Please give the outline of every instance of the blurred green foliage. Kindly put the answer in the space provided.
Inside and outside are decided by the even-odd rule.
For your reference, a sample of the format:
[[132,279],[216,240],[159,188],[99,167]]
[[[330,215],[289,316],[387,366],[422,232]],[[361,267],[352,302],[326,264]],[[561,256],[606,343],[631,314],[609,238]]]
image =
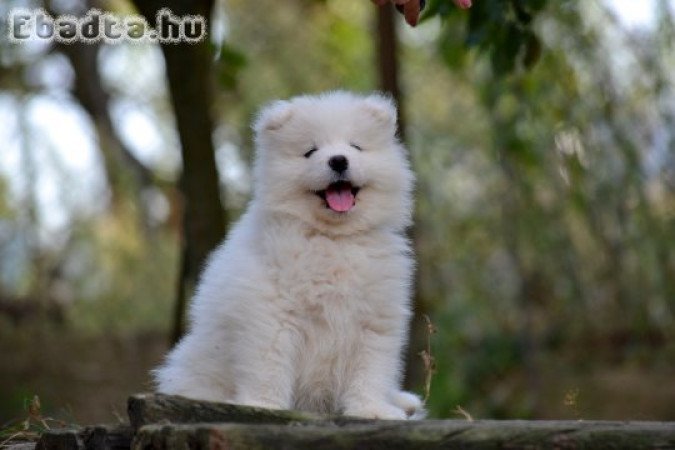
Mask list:
[[217,54],[215,68],[217,81],[220,86],[225,89],[231,89],[235,88],[240,71],[247,65],[247,59],[245,55],[225,42],[223,42],[213,49]]
[[[420,267],[422,296],[436,309],[447,311],[437,319],[441,333],[437,340],[441,394],[432,398],[431,409],[441,414],[454,404],[476,404],[476,392],[483,399],[479,408],[498,416],[535,415],[542,410],[543,371],[537,359],[564,346],[607,340],[600,348],[622,361],[632,347],[667,346],[672,359],[672,321],[675,310],[674,269],[673,185],[668,176],[673,159],[673,135],[668,129],[674,115],[671,108],[662,108],[664,96],[672,99],[672,80],[663,88],[664,67],[653,68],[673,58],[658,36],[672,28],[672,16],[662,17],[663,27],[650,36],[624,35],[606,8],[563,2],[529,2],[538,19],[519,15],[519,2],[485,2],[471,9],[466,43],[478,47],[479,55],[466,54],[455,30],[445,32],[440,39],[440,54],[459,76],[453,95],[463,89],[476,91],[476,106],[484,111],[484,137],[463,144],[474,149],[453,148],[445,161],[421,166],[424,156],[414,156],[421,178],[417,240],[425,262],[432,255],[432,270],[424,262]],[[519,386],[531,392],[518,392],[518,386],[505,398],[495,386],[509,386],[503,378],[520,370],[525,372]],[[621,51],[631,55],[630,71],[622,72],[610,54]],[[540,47],[541,62],[529,65],[531,44]],[[664,158],[659,169],[649,168],[647,160],[657,154]],[[447,14],[447,25],[456,25],[456,20],[436,2],[438,14]],[[438,181],[456,178],[455,187],[438,187]],[[655,145],[656,134],[663,134],[661,144]],[[453,361],[454,355],[467,355]]]
[[[488,55],[495,75],[506,75],[518,68],[530,68],[538,61],[542,50],[542,44],[533,27],[536,15],[542,11],[547,4],[547,0],[484,0],[474,4],[469,12],[463,43],[468,48],[475,47]],[[460,13],[450,0],[431,0],[424,14],[423,20],[438,16],[446,21]],[[444,59],[453,67],[457,67],[458,62],[463,60],[464,51],[455,45],[457,33],[447,29],[449,35],[442,39]],[[566,1],[562,4],[570,5],[574,2]]]

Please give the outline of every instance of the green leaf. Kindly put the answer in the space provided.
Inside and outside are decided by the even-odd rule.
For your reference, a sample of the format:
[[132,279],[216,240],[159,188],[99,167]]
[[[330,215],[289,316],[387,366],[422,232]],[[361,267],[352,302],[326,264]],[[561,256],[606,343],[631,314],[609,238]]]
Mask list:
[[217,55],[215,67],[216,71],[216,77],[220,86],[226,89],[234,89],[236,86],[239,73],[247,64],[247,58],[243,53],[226,43],[222,43]]

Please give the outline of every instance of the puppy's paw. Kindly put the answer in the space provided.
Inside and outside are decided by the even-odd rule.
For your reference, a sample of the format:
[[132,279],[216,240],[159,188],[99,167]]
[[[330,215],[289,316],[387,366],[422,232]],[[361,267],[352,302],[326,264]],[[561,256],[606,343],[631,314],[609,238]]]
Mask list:
[[406,412],[402,409],[386,402],[363,402],[365,403],[351,405],[345,409],[344,414],[348,416],[358,417],[370,419],[393,420],[406,420],[407,418]]
[[423,406],[423,403],[417,395],[404,391],[397,391],[392,394],[391,399],[392,403],[403,410],[408,418],[413,419],[421,419],[426,416],[426,412]]

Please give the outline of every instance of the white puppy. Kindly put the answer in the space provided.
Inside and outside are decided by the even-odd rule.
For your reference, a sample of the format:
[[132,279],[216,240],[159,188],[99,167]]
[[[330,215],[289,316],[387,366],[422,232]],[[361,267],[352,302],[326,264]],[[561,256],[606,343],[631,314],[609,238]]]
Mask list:
[[159,392],[195,398],[272,408],[291,409],[385,419],[402,419],[424,415],[419,397],[400,389],[402,372],[401,353],[406,343],[410,309],[410,288],[413,259],[403,230],[411,222],[411,192],[413,180],[404,149],[395,137],[397,111],[389,99],[379,95],[361,97],[343,91],[276,102],[263,110],[255,124],[257,152],[255,163],[253,200],[224,243],[211,255],[191,306],[191,330],[156,371]]

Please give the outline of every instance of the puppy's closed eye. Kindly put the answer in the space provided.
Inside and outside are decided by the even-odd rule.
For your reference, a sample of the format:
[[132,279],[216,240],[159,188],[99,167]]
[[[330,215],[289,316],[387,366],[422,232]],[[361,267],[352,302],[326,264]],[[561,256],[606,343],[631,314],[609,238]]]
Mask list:
[[308,151],[303,155],[305,158],[309,158],[312,154],[318,150],[319,149],[315,146],[312,146],[310,150]]

